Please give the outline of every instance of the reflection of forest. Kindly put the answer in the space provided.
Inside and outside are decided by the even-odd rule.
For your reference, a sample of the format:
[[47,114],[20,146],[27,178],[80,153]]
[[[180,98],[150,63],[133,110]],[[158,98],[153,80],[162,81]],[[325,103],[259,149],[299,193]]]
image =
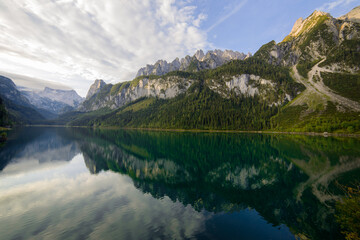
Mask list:
[[190,204],[196,209],[205,209],[212,212],[228,212],[249,207],[254,208],[269,222],[275,225],[286,224],[296,235],[316,239],[332,239],[339,235],[334,219],[334,199],[337,199],[334,181],[339,180],[346,184],[351,178],[346,175],[358,170],[360,166],[360,144],[358,140],[299,136],[283,136],[247,134],[182,133],[138,131],[77,129],[72,131],[79,144],[89,170],[94,174],[104,169],[129,175],[137,188],[158,198],[168,195],[173,201],[178,200],[185,204]]
[[353,173],[360,170],[360,154],[359,141],[355,139],[339,139],[315,137],[292,137],[292,141],[282,143],[279,149],[282,149],[284,155],[309,177],[307,181],[300,184],[296,190],[298,199],[306,189],[311,188],[313,193],[321,203],[331,202],[331,200],[338,200],[341,196],[336,194],[336,183],[348,185],[357,180],[352,177]]

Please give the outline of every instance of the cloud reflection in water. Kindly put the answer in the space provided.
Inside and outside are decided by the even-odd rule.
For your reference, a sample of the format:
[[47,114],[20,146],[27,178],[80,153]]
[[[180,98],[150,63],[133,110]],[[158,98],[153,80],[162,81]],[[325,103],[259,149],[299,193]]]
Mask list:
[[44,168],[40,170],[7,176],[6,181],[0,181],[0,225],[9,227],[0,235],[6,239],[12,239],[20,236],[18,230],[22,228],[21,237],[27,238],[66,239],[78,238],[101,239],[117,236],[121,238],[146,239],[155,237],[179,239],[191,237],[205,229],[205,220],[212,216],[208,213],[195,211],[191,206],[185,206],[179,202],[173,202],[167,197],[156,199],[149,194],[144,194],[133,186],[132,180],[126,176],[110,172],[102,172],[96,175],[90,175],[85,165],[81,154],[75,157],[69,164],[59,165],[49,168]]

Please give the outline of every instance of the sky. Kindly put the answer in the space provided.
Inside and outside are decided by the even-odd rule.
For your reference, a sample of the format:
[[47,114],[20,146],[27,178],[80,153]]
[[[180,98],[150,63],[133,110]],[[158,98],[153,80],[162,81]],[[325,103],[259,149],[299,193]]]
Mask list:
[[296,20],[301,17],[306,18],[316,9],[328,12],[335,17],[343,15],[360,4],[359,0],[251,0],[102,0],[0,0],[0,74],[12,77],[16,84],[34,88],[42,80],[64,89],[69,88],[75,89],[81,96],[85,96],[91,84],[97,79],[102,79],[109,84],[132,80],[135,76],[138,69],[148,64],[152,64],[160,59],[171,61],[175,58],[194,54],[196,50],[229,49],[247,53],[254,53],[262,45],[272,40],[279,42],[289,33]]

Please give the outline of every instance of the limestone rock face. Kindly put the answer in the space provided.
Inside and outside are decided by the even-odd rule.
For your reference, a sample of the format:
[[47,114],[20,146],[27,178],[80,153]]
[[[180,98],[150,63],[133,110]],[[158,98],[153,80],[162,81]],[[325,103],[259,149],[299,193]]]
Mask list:
[[301,16],[295,23],[289,35],[293,36],[296,35],[301,28],[302,24],[303,25],[304,20]]
[[155,79],[145,78],[139,80],[136,84],[132,84],[128,82],[120,83],[120,87],[117,91],[111,90],[116,87],[111,84],[107,84],[98,92],[102,94],[93,95],[88,99],[83,102],[77,110],[84,111],[93,111],[102,108],[106,107],[111,109],[115,109],[123,106],[126,104],[136,100],[143,97],[156,97],[166,99],[175,97],[180,94],[185,93],[194,81],[190,79],[183,78],[176,76],[171,76],[167,77]]
[[97,94],[106,84],[103,80],[99,79],[97,79],[90,87],[86,96],[86,100],[90,99],[93,95]]
[[321,11],[315,10],[309,17],[304,20],[303,18],[299,18],[295,23],[293,27],[291,32],[290,32],[289,36],[294,37],[296,37],[303,33],[312,29],[317,23],[319,18],[323,16],[326,16],[331,17],[329,14]]
[[255,55],[273,65],[292,66],[302,62],[310,62],[319,61],[319,59],[324,59],[334,48],[339,46],[346,40],[360,39],[360,7],[356,7],[349,13],[339,18],[333,18],[330,14],[315,10],[310,16],[305,19],[299,18],[295,23],[289,35],[285,37],[283,41],[279,43],[271,42],[262,46]]
[[239,74],[241,75],[228,76],[224,76],[220,79],[211,79],[206,82],[210,89],[219,94],[225,98],[229,98],[231,94],[235,94],[239,96],[253,97],[257,95],[267,102],[270,105],[280,105],[291,100],[292,99],[290,95],[286,93],[282,94],[276,94],[278,87],[272,80],[268,80],[256,75],[252,74]]
[[205,54],[204,54],[203,50],[199,50],[192,56],[187,56],[181,59],[177,58],[169,63],[164,60],[159,60],[153,65],[149,65],[138,70],[136,77],[143,76],[157,75],[159,76],[163,75],[172,71],[199,71],[205,69],[213,69],[222,65],[232,60],[243,60],[251,56],[250,52],[246,55],[247,54],[236,52],[238,51],[226,50],[224,51],[216,49],[217,50],[209,51]]
[[151,79],[145,78],[139,81],[139,82],[136,86],[125,88],[114,96],[112,97],[113,103],[110,107],[113,108],[117,108],[142,97],[156,97],[166,99],[175,97],[180,94],[185,92],[190,87],[193,82],[194,81],[177,77],[169,77],[162,79]]

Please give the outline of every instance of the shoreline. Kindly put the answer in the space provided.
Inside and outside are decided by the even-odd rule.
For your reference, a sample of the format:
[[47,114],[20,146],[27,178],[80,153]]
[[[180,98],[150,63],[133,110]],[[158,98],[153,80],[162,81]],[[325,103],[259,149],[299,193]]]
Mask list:
[[190,129],[169,129],[147,128],[130,128],[104,127],[103,129],[109,128],[110,129],[116,129],[137,130],[158,131],[180,132],[207,132],[212,133],[210,132],[219,133],[237,133],[268,134],[275,134],[298,135],[319,136],[328,137],[332,136],[339,137],[351,137],[360,138],[360,134],[340,133],[331,133],[325,132],[321,133],[313,132],[298,132],[274,131],[268,130],[270,131],[262,130],[258,131],[254,130],[212,130]]
[[51,127],[82,128],[105,129],[113,129],[134,130],[157,131],[162,132],[160,131],[167,132],[177,132],[210,133],[237,133],[268,134],[272,134],[295,135],[317,136],[330,137],[343,137],[360,138],[360,134],[350,133],[332,133],[324,132],[320,133],[316,132],[290,132],[282,131],[262,130],[258,131],[254,130],[214,130],[192,129],[173,129],[151,128],[136,128],[122,127],[112,126],[100,127],[78,126],[54,125],[23,125],[26,127]]

